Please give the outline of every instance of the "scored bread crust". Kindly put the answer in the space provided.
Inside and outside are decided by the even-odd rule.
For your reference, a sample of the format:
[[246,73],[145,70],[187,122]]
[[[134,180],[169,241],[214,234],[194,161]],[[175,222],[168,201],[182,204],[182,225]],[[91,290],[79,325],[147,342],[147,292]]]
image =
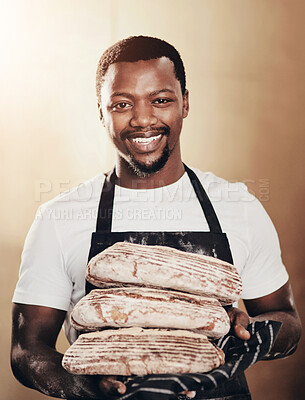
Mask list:
[[211,343],[205,335],[183,330],[173,330],[145,329],[137,327],[108,330],[83,334],[71,345],[65,353],[62,362],[63,367],[69,372],[75,374],[100,375],[136,375],[159,374],[195,373],[208,372],[224,363],[224,354],[222,350]]
[[184,252],[167,246],[158,246],[142,245],[124,242],[118,242],[108,248],[91,259],[87,267],[86,279],[97,287],[113,287],[125,285],[133,285],[151,287],[166,288],[196,294],[215,297],[224,305],[232,304],[240,299],[242,288],[242,282],[235,266],[216,258],[195,253]]
[[128,327],[137,326],[141,327],[183,329],[197,330],[211,338],[218,338],[225,335],[230,330],[230,321],[227,313],[217,299],[199,296],[185,293],[166,290],[138,287],[127,287],[125,288],[101,289],[93,290],[79,301],[74,308],[71,315],[71,323],[74,328],[78,330],[94,331],[106,327]]

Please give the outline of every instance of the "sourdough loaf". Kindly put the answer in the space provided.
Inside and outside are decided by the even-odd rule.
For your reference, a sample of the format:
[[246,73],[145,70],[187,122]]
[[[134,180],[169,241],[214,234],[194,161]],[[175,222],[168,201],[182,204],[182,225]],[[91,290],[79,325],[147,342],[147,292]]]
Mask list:
[[108,330],[82,334],[66,352],[63,358],[62,365],[69,372],[74,374],[103,375],[136,375],[159,374],[195,373],[208,372],[224,363],[224,352],[212,344],[205,335],[183,330],[168,330],[133,328],[122,328],[124,329]]
[[86,279],[97,287],[113,287],[123,285],[133,285],[166,288],[196,294],[215,297],[224,305],[231,304],[240,298],[242,287],[241,279],[234,265],[213,257],[181,251],[165,246],[151,246],[122,242],[118,242],[92,258],[87,266]]
[[102,289],[93,290],[78,302],[71,315],[71,324],[78,330],[94,331],[106,327],[129,327],[136,326],[141,327],[183,329],[197,330],[211,338],[218,338],[226,334],[230,328],[230,323],[228,315],[217,299],[205,297],[169,290],[165,290],[141,287],[126,287],[124,288]]

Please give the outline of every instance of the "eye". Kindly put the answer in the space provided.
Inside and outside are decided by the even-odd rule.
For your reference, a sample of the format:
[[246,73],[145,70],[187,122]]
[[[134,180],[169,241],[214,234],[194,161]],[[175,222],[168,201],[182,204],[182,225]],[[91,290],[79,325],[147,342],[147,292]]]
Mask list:
[[120,102],[115,104],[111,107],[112,111],[117,111],[121,112],[126,110],[127,109],[131,107],[131,105],[129,103],[125,102]]
[[169,103],[173,102],[173,100],[168,98],[158,98],[154,100],[153,99],[153,104],[159,105],[162,106],[169,105]]

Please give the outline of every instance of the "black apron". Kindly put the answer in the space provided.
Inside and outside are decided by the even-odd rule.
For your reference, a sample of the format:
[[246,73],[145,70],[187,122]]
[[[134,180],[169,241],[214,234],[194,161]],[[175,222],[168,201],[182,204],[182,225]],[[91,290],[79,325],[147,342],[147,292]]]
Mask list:
[[[114,196],[115,185],[117,178],[114,170],[106,176],[101,195],[98,212],[96,230],[92,235],[90,252],[88,260],[107,248],[117,242],[129,242],[147,245],[162,245],[172,247],[184,251],[202,254],[218,258],[232,264],[233,261],[227,236],[223,233],[219,222],[213,207],[209,199],[196,174],[185,165],[184,166],[201,206],[209,227],[210,231],[206,231],[154,232],[111,232]],[[227,381],[221,386],[209,391],[198,394],[195,399],[240,400],[249,400],[251,399],[244,373]],[[86,281],[86,294],[96,287]]]

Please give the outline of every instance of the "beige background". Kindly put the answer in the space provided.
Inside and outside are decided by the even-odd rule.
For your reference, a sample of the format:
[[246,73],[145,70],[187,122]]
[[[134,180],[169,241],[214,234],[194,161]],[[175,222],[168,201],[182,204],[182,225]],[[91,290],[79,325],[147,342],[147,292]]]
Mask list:
[[[99,122],[96,108],[94,82],[96,64],[102,51],[116,40],[132,34],[148,34],[166,39],[180,49],[187,71],[187,85],[190,91],[191,112],[184,125],[182,140],[184,161],[203,170],[210,170],[226,179],[243,181],[262,202],[273,220],[280,237],[284,261],[290,274],[300,314],[304,320],[304,186],[305,64],[305,2],[301,0],[156,0],[152,1],[122,0],[12,0],[1,2],[0,16],[1,64],[0,108],[1,112],[1,229],[1,284],[0,297],[2,333],[0,337],[1,352],[0,381],[1,400],[35,400],[47,397],[23,387],[13,378],[9,366],[11,297],[17,280],[20,254],[25,236],[38,206],[62,191],[79,184],[90,177],[111,167],[114,159],[113,151]],[[304,338],[296,354],[286,360],[258,363],[248,371],[248,377],[254,400],[297,400],[305,398],[304,369]],[[58,348],[64,349],[66,344],[62,336]]]

